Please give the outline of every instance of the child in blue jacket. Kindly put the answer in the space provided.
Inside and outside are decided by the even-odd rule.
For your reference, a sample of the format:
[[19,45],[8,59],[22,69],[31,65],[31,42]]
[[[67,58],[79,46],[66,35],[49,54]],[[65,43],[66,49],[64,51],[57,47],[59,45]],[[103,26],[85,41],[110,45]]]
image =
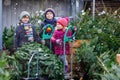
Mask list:
[[[42,23],[40,27],[40,34],[39,34],[42,39],[42,36],[44,27],[48,24],[52,25],[53,27],[53,29],[56,25],[55,13],[53,9],[51,8],[47,8],[45,11],[44,15],[45,19]],[[45,44],[49,49],[50,47],[50,39],[45,39]],[[53,46],[52,44],[52,48],[53,50]]]
[[30,22],[30,14],[26,11],[22,11],[24,12],[21,12],[20,16],[20,20],[19,24],[16,28],[14,38],[14,48],[16,49],[27,43],[29,43],[36,42],[41,43],[41,40],[38,35],[34,27]]

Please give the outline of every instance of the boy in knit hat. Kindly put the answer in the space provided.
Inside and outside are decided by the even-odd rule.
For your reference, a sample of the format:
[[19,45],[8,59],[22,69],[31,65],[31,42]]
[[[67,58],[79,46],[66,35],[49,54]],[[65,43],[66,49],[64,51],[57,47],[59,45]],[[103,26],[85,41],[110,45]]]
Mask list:
[[16,27],[14,38],[14,48],[17,49],[17,48],[22,46],[23,45],[27,43],[35,42],[35,41],[39,43],[41,42],[41,40],[36,32],[35,28],[33,26],[30,22],[30,15],[27,11],[23,11],[23,13],[22,11],[19,17],[20,19],[19,25]]
[[[65,53],[66,55],[64,55],[64,49],[63,51],[64,47],[63,42],[65,41],[63,41],[66,28],[67,28],[69,19],[67,18],[61,18],[57,20],[56,30],[55,30],[51,39],[52,43],[53,41],[54,49],[54,53],[59,56],[60,59],[62,60],[65,67],[65,72],[64,73],[66,74],[68,70],[68,60],[67,62],[66,56],[68,54],[70,54],[70,48],[69,43],[64,44],[66,45],[66,51],[65,49],[66,52]],[[73,33],[68,31],[67,36],[71,36],[72,34]]]
[[[43,30],[45,26],[49,24],[53,26],[54,28],[56,26],[56,22],[54,10],[51,8],[47,8],[45,11],[44,15],[45,19],[41,25],[40,28],[40,34],[39,34],[42,39]],[[50,47],[50,39],[45,39],[45,44],[49,49]],[[52,50],[53,50],[53,49],[52,48]]]

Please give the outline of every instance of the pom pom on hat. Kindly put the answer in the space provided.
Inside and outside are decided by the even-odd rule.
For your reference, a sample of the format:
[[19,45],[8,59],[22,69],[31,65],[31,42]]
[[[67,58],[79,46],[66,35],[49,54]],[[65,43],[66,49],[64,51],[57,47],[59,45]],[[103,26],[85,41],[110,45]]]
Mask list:
[[67,27],[68,26],[69,18],[67,17],[65,18],[61,18],[57,20],[57,23],[61,24],[63,27]]
[[20,19],[20,20],[25,16],[31,17],[30,16],[30,14],[26,11],[22,11],[19,17]]

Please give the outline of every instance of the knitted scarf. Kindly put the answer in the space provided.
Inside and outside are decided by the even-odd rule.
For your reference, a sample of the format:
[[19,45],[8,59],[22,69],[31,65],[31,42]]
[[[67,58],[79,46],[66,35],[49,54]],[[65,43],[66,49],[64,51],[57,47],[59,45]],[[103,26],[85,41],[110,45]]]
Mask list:
[[29,42],[34,42],[33,32],[32,25],[29,23],[23,23],[24,29],[25,29],[25,33],[26,35],[24,36],[27,36]]
[[51,20],[50,20],[46,18],[45,21],[46,25],[47,24],[55,25],[55,18],[54,18]]

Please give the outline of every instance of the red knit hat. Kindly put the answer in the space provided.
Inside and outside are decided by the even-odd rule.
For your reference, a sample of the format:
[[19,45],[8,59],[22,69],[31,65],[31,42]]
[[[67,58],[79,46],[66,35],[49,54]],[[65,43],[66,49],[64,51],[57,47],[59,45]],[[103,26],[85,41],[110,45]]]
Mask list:
[[63,27],[67,27],[68,26],[69,18],[67,17],[65,18],[61,18],[57,20],[57,23],[61,24]]

